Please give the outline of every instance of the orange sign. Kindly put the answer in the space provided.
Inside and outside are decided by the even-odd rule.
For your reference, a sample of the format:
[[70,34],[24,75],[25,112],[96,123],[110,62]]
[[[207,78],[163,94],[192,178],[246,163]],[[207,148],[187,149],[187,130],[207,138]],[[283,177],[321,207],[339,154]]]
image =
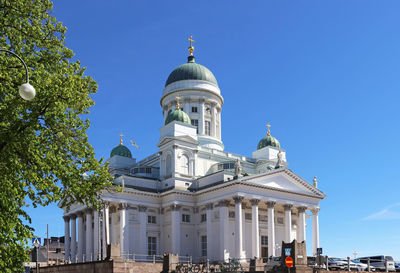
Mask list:
[[289,268],[293,267],[293,261],[292,257],[288,256],[290,257],[286,257],[285,262],[286,266]]

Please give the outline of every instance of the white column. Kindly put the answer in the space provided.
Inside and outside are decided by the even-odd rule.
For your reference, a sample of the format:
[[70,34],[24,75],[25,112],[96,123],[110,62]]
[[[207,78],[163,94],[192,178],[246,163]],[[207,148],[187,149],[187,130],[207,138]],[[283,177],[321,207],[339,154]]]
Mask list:
[[292,224],[291,215],[291,208],[294,206],[290,204],[286,204],[284,205],[285,215],[285,243],[289,243],[292,241],[291,234],[291,228]]
[[219,123],[219,127],[217,129],[219,133],[219,138],[221,141],[222,137],[222,125],[221,114],[221,110],[223,109],[219,109],[218,112],[218,118],[217,116]]
[[215,137],[217,136],[216,129],[216,119],[215,108],[215,104],[211,104],[211,130],[210,128],[211,132],[211,136]]
[[266,202],[268,209],[268,256],[276,256],[275,241],[275,226],[274,207],[276,203],[277,202],[271,201],[267,201],[269,202]]
[[230,201],[228,200],[221,200],[219,203],[220,228],[220,233],[219,231],[220,237],[220,254],[217,258],[221,260],[225,261],[230,258],[229,257],[228,247],[229,241],[229,232],[227,232],[229,229],[229,209],[228,209]]
[[76,261],[76,225],[76,215],[72,215],[71,218],[71,254],[71,263],[75,263]]
[[147,207],[143,206],[139,206],[139,225],[140,223],[139,232],[139,254],[147,254],[147,212],[146,214]]
[[83,240],[84,236],[83,231],[84,233],[83,226],[83,216],[81,212],[80,211],[77,215],[78,229],[78,255],[78,262],[82,262],[83,260]]
[[256,199],[252,199],[251,201],[252,207],[252,257],[256,257],[259,258],[260,256],[260,247],[259,228],[258,205],[260,200]]
[[91,209],[87,209],[86,212],[86,245],[85,262],[92,261],[92,255],[93,257],[92,248],[92,211]]
[[107,256],[107,245],[111,244],[110,243],[110,234],[109,215],[109,203],[105,202],[104,204],[103,213],[103,253],[103,258],[104,260]]
[[213,251],[213,247],[212,228],[212,217],[213,205],[214,204],[210,203],[206,205],[206,225],[207,243],[207,257],[208,259],[212,259],[214,258]]
[[191,99],[188,98],[184,99],[184,112],[189,115],[190,113],[189,104],[190,100]]
[[180,252],[180,232],[181,228],[180,221],[180,208],[181,206],[176,204],[172,204],[174,205],[171,205],[171,234],[172,250],[172,254],[179,254]]
[[64,239],[65,257],[65,261],[68,262],[70,258],[70,226],[69,228],[70,217],[68,216],[63,216],[64,220],[65,228]]
[[242,213],[242,202],[244,198],[241,196],[234,196],[233,198],[235,202],[235,258],[242,258],[243,250],[242,252],[243,246],[242,225],[242,218],[243,220]]
[[317,248],[319,248],[319,231],[318,214],[320,209],[318,208],[317,208],[312,211],[313,225],[312,231],[313,237],[313,255],[316,255],[317,253]]
[[100,259],[99,252],[99,212],[96,208],[93,212],[93,223],[94,221],[93,230],[93,235],[94,233],[93,240],[93,260],[96,261]]
[[164,242],[164,208],[160,208],[159,220],[160,232],[160,242],[158,248],[159,246],[159,253],[157,254],[161,254],[164,253],[165,249]]
[[119,231],[120,235],[120,245],[121,257],[125,257],[122,255],[128,253],[129,245],[129,231],[127,221],[127,204],[123,203],[119,205],[120,215],[120,227]]
[[203,135],[204,133],[204,100],[200,100],[199,107],[199,116],[198,133],[199,135]]
[[306,227],[305,212],[307,208],[305,207],[299,207],[298,210],[299,216],[297,230],[298,228],[298,233],[297,231],[298,236],[297,240],[298,242],[302,242],[306,240]]

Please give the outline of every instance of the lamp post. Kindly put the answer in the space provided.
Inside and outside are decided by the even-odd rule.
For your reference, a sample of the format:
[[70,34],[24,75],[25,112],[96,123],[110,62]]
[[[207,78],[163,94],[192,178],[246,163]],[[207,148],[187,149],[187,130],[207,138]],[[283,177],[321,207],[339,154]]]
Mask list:
[[35,96],[36,92],[33,86],[29,84],[29,78],[28,69],[25,63],[20,56],[19,56],[15,53],[11,51],[3,49],[0,49],[1,52],[5,52],[11,54],[19,59],[24,66],[26,71],[26,83],[22,84],[19,89],[19,93],[21,97],[25,100],[32,100]]

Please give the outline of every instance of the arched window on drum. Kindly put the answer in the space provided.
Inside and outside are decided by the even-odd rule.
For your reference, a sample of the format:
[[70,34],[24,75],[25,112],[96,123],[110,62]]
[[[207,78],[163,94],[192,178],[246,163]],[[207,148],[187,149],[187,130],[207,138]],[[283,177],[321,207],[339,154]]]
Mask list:
[[166,158],[166,173],[167,177],[169,175],[171,175],[171,156],[169,153]]

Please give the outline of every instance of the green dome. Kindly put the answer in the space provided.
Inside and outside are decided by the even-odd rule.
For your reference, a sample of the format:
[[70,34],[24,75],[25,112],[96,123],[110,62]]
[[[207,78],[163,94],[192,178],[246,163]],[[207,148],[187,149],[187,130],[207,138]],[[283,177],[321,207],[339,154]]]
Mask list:
[[167,80],[165,86],[177,81],[186,80],[201,80],[209,82],[215,85],[218,85],[215,77],[209,69],[202,65],[195,63],[194,56],[188,56],[188,62],[178,67],[172,71]]
[[183,111],[179,109],[176,109],[170,113],[167,117],[165,121],[165,125],[166,125],[173,121],[179,121],[190,125],[191,123],[191,121],[188,115]]
[[280,148],[280,144],[278,140],[269,134],[267,134],[264,138],[260,140],[258,144],[257,149],[261,149],[268,146],[279,148]]
[[117,155],[132,158],[132,155],[130,150],[125,146],[121,144],[112,149],[110,156],[110,157],[114,157],[112,156]]

